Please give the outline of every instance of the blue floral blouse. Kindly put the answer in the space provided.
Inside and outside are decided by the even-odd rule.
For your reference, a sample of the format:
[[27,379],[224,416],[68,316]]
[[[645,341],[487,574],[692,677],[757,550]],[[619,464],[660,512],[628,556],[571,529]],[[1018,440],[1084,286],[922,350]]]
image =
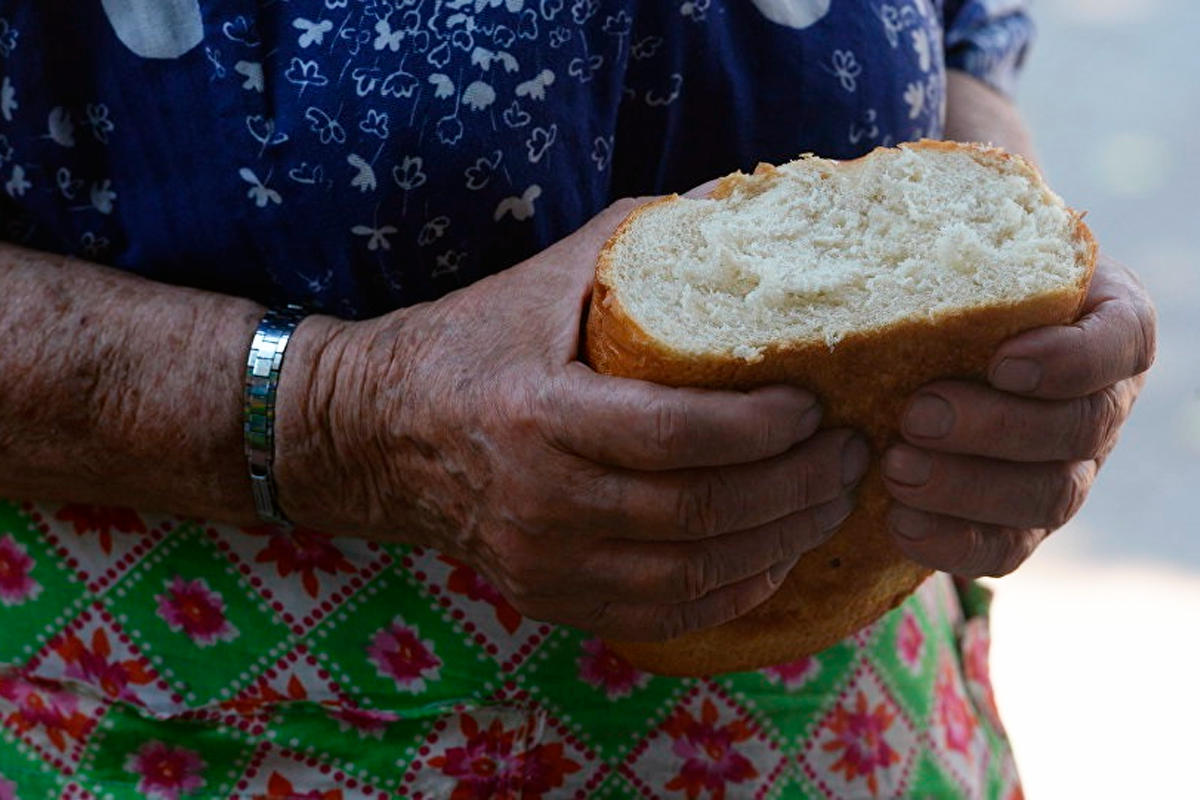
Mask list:
[[432,298],[517,262],[577,228],[616,197],[683,190],[714,176],[811,152],[849,158],[874,146],[941,134],[946,67],[965,70],[1007,93],[1032,33],[1022,0],[197,0],[2,0],[0,18],[0,235],[11,242],[92,259],[162,280],[253,297],[267,303],[301,301],[353,319]]

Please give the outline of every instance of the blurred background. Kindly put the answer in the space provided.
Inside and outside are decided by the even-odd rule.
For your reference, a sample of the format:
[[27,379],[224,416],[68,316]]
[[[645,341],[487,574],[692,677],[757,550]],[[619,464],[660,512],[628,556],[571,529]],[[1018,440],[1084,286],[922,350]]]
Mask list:
[[1039,33],[1018,97],[1037,138],[1041,164],[1052,184],[1071,206],[1084,210],[1103,251],[1137,269],[1155,299],[1160,317],[1159,356],[1144,394],[1079,518],[1053,536],[1022,570],[995,583],[993,675],[1002,711],[1015,745],[1029,800],[1136,798],[1200,799],[1200,475],[1200,138],[1200,4],[1194,0],[1033,0]]

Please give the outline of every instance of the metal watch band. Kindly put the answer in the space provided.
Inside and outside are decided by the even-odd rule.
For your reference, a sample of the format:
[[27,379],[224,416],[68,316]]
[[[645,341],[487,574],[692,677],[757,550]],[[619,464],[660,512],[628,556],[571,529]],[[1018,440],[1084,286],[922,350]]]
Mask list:
[[284,307],[269,310],[260,321],[252,340],[247,361],[244,388],[244,430],[245,448],[254,500],[259,516],[266,521],[282,523],[287,521],[279,507],[272,467],[274,458],[275,409],[279,377],[287,344],[295,328],[308,312],[301,306],[290,304]]

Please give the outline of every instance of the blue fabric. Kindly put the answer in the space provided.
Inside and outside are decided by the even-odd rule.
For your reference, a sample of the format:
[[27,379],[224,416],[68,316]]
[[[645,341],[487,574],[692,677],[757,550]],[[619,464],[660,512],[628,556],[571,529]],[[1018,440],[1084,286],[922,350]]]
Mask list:
[[684,190],[711,177],[808,152],[851,158],[877,145],[941,134],[946,60],[1007,91],[1031,31],[1021,2],[904,0],[887,3],[807,0],[296,0],[284,3],[240,0],[2,0],[0,18],[0,228],[7,240],[88,258],[163,280],[249,296],[268,303],[302,301],[346,317],[366,317],[442,294],[519,261],[572,231],[616,197]]

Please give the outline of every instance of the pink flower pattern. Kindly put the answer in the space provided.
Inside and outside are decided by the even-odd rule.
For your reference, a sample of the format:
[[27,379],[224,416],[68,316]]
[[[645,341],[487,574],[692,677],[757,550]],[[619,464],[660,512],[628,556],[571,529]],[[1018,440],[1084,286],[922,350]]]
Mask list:
[[136,789],[145,796],[165,800],[178,800],[183,795],[197,791],[207,785],[203,775],[207,765],[198,753],[183,747],[175,747],[160,741],[149,741],[127,757],[123,769],[140,777]]
[[635,690],[646,687],[650,681],[652,676],[635,668],[609,647],[600,638],[588,639],[582,643],[583,654],[578,658],[579,676],[582,681],[604,691],[609,701],[631,696]]
[[390,624],[376,632],[367,649],[368,658],[374,665],[379,676],[392,679],[401,691],[419,693],[426,689],[426,680],[437,680],[440,676],[441,659],[435,654],[433,645],[430,641],[420,639],[418,630],[398,616]]
[[80,708],[79,698],[71,692],[43,685],[18,675],[6,675],[0,672],[0,697],[15,707],[4,722],[20,735],[39,728],[59,752],[65,753],[74,744],[81,742],[94,724]]
[[0,604],[11,607],[24,604],[37,598],[42,590],[42,586],[32,578],[32,571],[36,565],[35,561],[19,543],[11,535],[7,534],[0,539]]
[[899,626],[897,637],[897,651],[901,660],[911,671],[916,672],[919,668],[924,647],[925,637],[918,620],[912,610],[906,610]]
[[327,711],[329,717],[337,721],[341,732],[355,731],[359,737],[365,739],[369,737],[377,739],[381,739],[390,725],[400,720],[400,715],[393,712],[361,708],[356,706],[340,705]]
[[52,647],[66,666],[65,674],[67,678],[74,679],[98,689],[107,697],[135,703],[139,700],[134,687],[147,685],[153,682],[153,676],[143,663],[134,658],[120,660],[114,656],[114,650],[107,632],[101,628],[94,631],[88,642],[74,633],[63,634]]
[[741,783],[758,777],[759,773],[749,759],[736,749],[738,744],[751,738],[752,730],[744,719],[736,718],[723,725],[719,725],[719,712],[710,699],[704,698],[699,718],[695,718],[688,709],[680,709],[663,724],[663,731],[673,739],[672,752],[683,761],[678,773],[664,786],[668,791],[684,791],[689,800],[695,800],[705,791],[715,800],[723,800],[728,785]]
[[967,700],[953,664],[949,661],[945,661],[940,669],[935,686],[935,713],[941,727],[943,744],[949,751],[958,753],[969,760],[973,741],[979,723]]
[[331,576],[339,574],[352,574],[356,569],[341,551],[333,543],[333,536],[301,527],[289,529],[270,527],[263,529],[256,529],[248,532],[258,534],[265,532],[269,537],[268,545],[255,556],[256,563],[275,563],[278,575],[284,579],[295,573],[301,577],[301,584],[309,597],[316,598],[321,591],[319,572]]
[[0,800],[17,800],[16,785],[12,782],[0,777]]
[[237,638],[241,632],[227,619],[225,602],[220,593],[211,590],[204,579],[186,580],[179,574],[166,583],[166,593],[154,596],[158,604],[157,612],[172,631],[185,633],[198,647],[209,647],[221,642],[230,642]]
[[102,551],[107,555],[112,555],[114,544],[113,533],[136,534],[145,534],[147,530],[144,520],[134,511],[126,508],[77,504],[68,504],[59,509],[55,516],[58,521],[71,523],[77,536],[96,535]]
[[883,703],[871,707],[866,694],[859,690],[852,705],[848,702],[837,706],[827,723],[827,728],[833,735],[833,739],[822,744],[823,751],[840,754],[830,769],[834,772],[841,772],[849,783],[865,778],[872,796],[877,795],[879,790],[878,772],[899,762],[900,755],[888,741],[887,736],[896,719],[896,712]]
[[445,753],[430,759],[429,764],[457,781],[448,800],[540,800],[564,784],[567,776],[581,770],[581,765],[565,755],[563,742],[539,743],[525,750],[517,746],[521,727],[505,729],[501,721],[495,718],[485,731],[471,715],[462,714],[459,721],[460,730],[466,741],[466,745],[449,748]]
[[788,690],[793,691],[800,688],[818,675],[821,669],[820,662],[816,657],[806,656],[795,661],[788,663],[766,668],[762,670],[770,682],[780,684]]

